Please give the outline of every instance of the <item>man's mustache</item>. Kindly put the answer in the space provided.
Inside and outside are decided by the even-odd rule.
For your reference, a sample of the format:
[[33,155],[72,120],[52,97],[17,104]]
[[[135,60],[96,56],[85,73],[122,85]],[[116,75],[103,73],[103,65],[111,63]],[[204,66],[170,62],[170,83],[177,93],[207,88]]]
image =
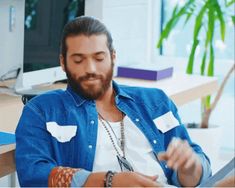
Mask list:
[[90,73],[92,74],[87,74],[83,76],[79,77],[78,81],[79,79],[80,83],[81,81],[85,81],[91,79],[91,78],[94,79],[102,79],[102,76],[100,75],[96,75],[98,74]]

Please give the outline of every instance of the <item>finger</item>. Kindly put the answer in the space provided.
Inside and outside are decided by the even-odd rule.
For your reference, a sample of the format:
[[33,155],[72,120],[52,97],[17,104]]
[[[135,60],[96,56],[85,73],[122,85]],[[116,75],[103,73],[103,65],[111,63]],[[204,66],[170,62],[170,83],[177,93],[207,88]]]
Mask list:
[[178,149],[176,154],[175,154],[177,158],[175,159],[174,163],[174,167],[173,167],[175,170],[179,168],[188,161],[191,156],[192,158],[192,152],[193,154],[192,150],[187,141],[183,140],[185,141],[182,141],[179,149]]
[[142,179],[140,179],[141,185],[143,187],[163,187],[159,182],[153,181],[149,179],[142,176]]
[[180,160],[182,153],[183,149],[181,145],[180,144],[176,150],[175,148],[175,151],[169,159],[167,163],[167,164],[170,168],[177,169],[178,165],[178,160]]
[[145,187],[163,187],[163,184],[159,183],[161,182],[150,181],[152,182],[147,182],[149,183],[144,186]]
[[[170,144],[169,144],[166,152],[159,152],[157,156],[157,157],[159,160],[163,160],[167,161],[171,158],[178,146],[180,141],[181,140],[175,137],[171,140]],[[172,166],[168,166],[171,167],[172,167]],[[171,161],[170,164],[171,165]]]
[[193,157],[193,153],[191,149],[192,148],[188,148],[182,152],[183,154],[179,159],[176,164],[175,169],[184,168],[186,163],[189,161],[187,160],[189,160]]
[[153,181],[156,181],[157,180],[159,176],[158,175],[150,176],[137,172],[136,171],[137,174],[142,176]]
[[151,180],[154,181],[158,181],[156,180],[160,177],[157,175],[153,176],[151,176]]
[[195,164],[196,166],[197,160],[198,160],[196,155],[194,153],[191,158],[190,157],[190,161],[189,159],[185,165],[184,166],[185,171],[186,170],[192,168]]
[[158,160],[162,161],[163,160],[168,160],[168,158],[166,152],[159,152],[157,155]]
[[175,151],[179,146],[181,142],[182,141],[178,138],[174,137],[171,141],[167,149],[167,153],[168,157],[172,156]]
[[177,162],[180,158],[181,156],[182,158],[183,149],[184,151],[184,146],[183,141],[182,141],[178,139],[177,140],[175,139],[171,142],[170,147],[172,148],[174,148],[170,150],[174,152],[169,156],[169,158],[167,164],[170,168],[174,168],[177,167]]

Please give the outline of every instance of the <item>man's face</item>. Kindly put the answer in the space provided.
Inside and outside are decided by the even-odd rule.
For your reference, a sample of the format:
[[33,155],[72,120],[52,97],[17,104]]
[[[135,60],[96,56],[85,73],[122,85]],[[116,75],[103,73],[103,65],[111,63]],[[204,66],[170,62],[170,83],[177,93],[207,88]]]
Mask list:
[[93,35],[89,36],[81,35],[76,36],[71,36],[66,39],[67,49],[66,63],[62,57],[61,60],[61,64],[68,78],[68,82],[74,91],[80,95],[86,98],[95,100],[102,96],[107,90],[110,86],[113,74],[113,62],[115,58],[115,54],[110,54],[109,50],[107,46],[107,39],[105,35]]

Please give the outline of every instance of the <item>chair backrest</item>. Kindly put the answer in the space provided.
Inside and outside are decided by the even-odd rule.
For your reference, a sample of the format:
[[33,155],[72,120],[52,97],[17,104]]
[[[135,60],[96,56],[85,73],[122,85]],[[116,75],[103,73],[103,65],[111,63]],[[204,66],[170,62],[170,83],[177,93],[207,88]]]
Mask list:
[[24,105],[30,100],[36,96],[38,95],[36,94],[26,94],[22,95],[21,99]]

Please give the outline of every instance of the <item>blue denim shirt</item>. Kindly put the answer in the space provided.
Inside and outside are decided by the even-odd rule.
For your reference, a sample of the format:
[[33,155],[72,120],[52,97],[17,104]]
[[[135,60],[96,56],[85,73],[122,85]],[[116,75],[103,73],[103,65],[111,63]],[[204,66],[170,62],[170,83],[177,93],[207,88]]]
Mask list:
[[[94,160],[97,140],[98,116],[94,100],[87,100],[76,94],[69,86],[66,90],[57,90],[46,93],[31,99],[25,106],[16,130],[16,167],[20,184],[22,186],[47,186],[50,172],[55,166],[63,166],[84,169],[88,171],[92,171]],[[211,175],[211,172],[209,160],[198,145],[192,143],[185,128],[181,123],[176,107],[172,101],[168,98],[164,92],[158,89],[143,88],[137,87],[121,86],[113,82],[113,86],[116,94],[115,100],[117,108],[128,116],[141,131],[145,136],[151,145],[154,153],[165,151],[172,137],[178,137],[187,140],[193,149],[200,157],[203,168],[203,174],[201,182]],[[77,125],[76,135],[68,142],[60,142],[47,131],[46,122],[55,122],[62,126]],[[163,133],[157,127],[153,120],[161,116],[170,111],[178,121],[180,125],[173,128]],[[180,186],[177,176],[178,173],[167,167],[165,161],[159,161],[160,164],[170,184]]]

